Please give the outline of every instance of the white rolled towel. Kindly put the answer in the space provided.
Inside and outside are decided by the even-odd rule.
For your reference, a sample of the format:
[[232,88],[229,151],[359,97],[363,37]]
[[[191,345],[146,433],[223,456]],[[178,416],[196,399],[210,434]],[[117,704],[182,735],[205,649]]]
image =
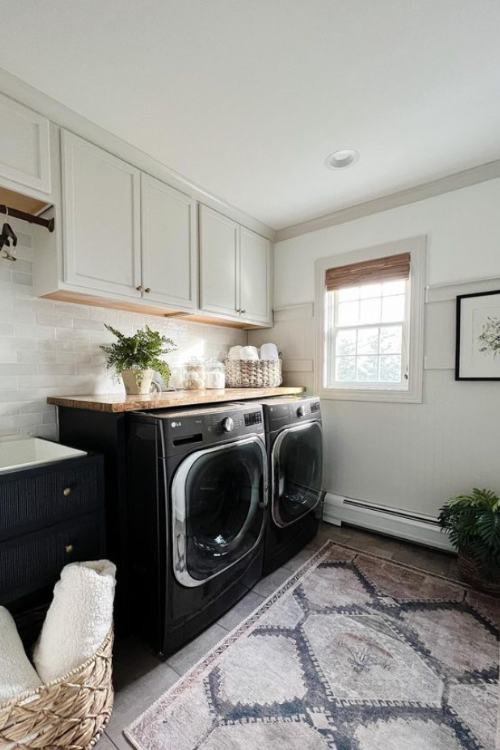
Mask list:
[[9,611],[0,605],[0,703],[5,702],[29,690],[33,690],[42,684],[40,679],[28,658],[21,640],[14,620]]
[[62,571],[60,579],[54,589],[54,597],[49,609],[38,641],[34,651],[34,663],[40,677],[45,682],[60,678],[93,656],[104,640],[112,626],[116,568],[114,564],[106,560],[68,564]]
[[272,343],[266,343],[261,346],[260,351],[260,360],[268,360],[277,361],[279,358],[279,352],[276,344]]
[[229,349],[228,356],[227,355],[228,360],[237,360],[241,359],[241,351],[243,347],[239,346],[241,345],[235,345],[237,346],[233,346]]
[[259,353],[256,347],[252,346],[245,346],[241,348],[241,353],[240,360],[259,360]]

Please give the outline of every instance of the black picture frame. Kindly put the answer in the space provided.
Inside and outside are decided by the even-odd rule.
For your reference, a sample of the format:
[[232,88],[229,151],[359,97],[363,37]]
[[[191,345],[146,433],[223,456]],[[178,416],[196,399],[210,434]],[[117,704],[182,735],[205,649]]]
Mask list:
[[462,301],[466,299],[481,297],[486,297],[495,295],[499,295],[499,307],[500,305],[500,289],[495,290],[459,295],[456,298],[456,336],[455,359],[455,381],[500,381],[500,377],[479,377],[464,376],[460,375],[461,349],[461,333],[462,311]]

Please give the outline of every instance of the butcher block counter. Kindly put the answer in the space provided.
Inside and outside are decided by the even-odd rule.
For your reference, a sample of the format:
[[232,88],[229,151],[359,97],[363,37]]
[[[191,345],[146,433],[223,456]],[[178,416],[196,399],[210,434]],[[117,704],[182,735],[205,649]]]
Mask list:
[[116,394],[50,397],[47,400],[49,404],[72,409],[80,409],[110,413],[121,413],[130,411],[175,408],[182,406],[187,406],[273,397],[274,396],[300,395],[305,389],[301,387],[277,387],[273,388],[232,388],[224,389],[167,391],[144,396]]

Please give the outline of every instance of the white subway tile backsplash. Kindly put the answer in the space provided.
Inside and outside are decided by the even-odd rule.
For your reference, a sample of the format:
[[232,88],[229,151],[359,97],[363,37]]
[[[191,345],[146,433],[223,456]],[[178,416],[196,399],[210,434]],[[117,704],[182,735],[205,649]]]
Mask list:
[[247,343],[247,333],[233,329],[209,326],[145,315],[33,297],[31,265],[35,250],[25,246],[37,245],[35,235],[28,234],[25,224],[16,222],[15,231],[23,240],[23,246],[18,245],[17,263],[0,260],[0,436],[16,433],[32,434],[53,439],[57,437],[56,409],[46,404],[48,395],[62,395],[123,392],[123,385],[105,368],[105,358],[99,346],[113,340],[113,336],[105,329],[104,323],[108,323],[129,334],[147,324],[175,340],[178,349],[167,357],[170,363],[183,361],[192,356],[223,357],[230,346]]

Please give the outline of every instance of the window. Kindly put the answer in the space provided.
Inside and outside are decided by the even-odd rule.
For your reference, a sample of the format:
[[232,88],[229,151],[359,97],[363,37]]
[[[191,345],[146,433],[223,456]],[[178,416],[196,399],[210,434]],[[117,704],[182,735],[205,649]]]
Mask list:
[[317,385],[322,396],[357,400],[420,401],[422,384],[423,294],[425,247],[420,237],[402,244],[378,247],[318,261],[317,266],[318,280],[317,309],[322,311],[319,323],[318,370],[320,381]]

